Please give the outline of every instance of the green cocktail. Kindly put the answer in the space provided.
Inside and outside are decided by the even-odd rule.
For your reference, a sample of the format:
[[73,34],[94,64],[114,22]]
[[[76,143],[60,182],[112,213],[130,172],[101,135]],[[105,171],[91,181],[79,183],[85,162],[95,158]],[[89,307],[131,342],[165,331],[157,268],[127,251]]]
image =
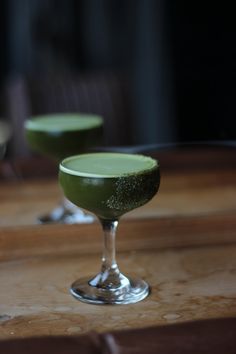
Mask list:
[[65,195],[68,199],[79,207],[83,208],[95,214],[101,222],[104,232],[104,250],[102,260],[102,268],[100,273],[90,280],[86,279],[77,280],[71,287],[71,293],[77,298],[86,302],[100,304],[108,303],[117,304],[124,304],[136,302],[145,298],[149,293],[149,286],[143,280],[137,279],[129,279],[120,272],[115,259],[115,236],[119,218],[124,214],[131,210],[141,206],[150,201],[157,192],[159,188],[160,178],[159,166],[157,161],[147,156],[115,153],[90,153],[69,157],[63,160],[60,165],[59,180]]
[[95,146],[100,143],[103,129],[103,121],[101,117],[87,114],[78,114],[69,113],[65,114],[54,114],[34,117],[26,121],[25,126],[26,134],[26,138],[32,149],[40,153],[51,157],[59,162],[65,157],[80,153],[85,152],[92,146]]
[[[68,156],[80,153],[87,152],[89,148],[99,145],[102,139],[103,131],[103,119],[99,116],[91,114],[63,113],[36,116],[26,120],[25,125],[25,131],[26,139],[30,147],[35,151],[52,158],[57,164],[64,158]],[[67,200],[64,200],[59,206],[50,213],[39,217],[39,221],[42,223],[59,222],[65,223],[82,222],[91,222],[92,218],[91,215],[86,215],[79,210]]]

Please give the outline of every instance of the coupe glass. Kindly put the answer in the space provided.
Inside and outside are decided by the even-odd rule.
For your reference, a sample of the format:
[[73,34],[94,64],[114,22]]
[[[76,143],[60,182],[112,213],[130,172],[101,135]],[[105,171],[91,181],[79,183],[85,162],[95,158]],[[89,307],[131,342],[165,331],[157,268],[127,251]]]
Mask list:
[[[64,113],[36,116],[26,120],[25,129],[26,139],[31,149],[53,159],[58,164],[63,158],[80,153],[87,152],[89,148],[99,145],[101,143],[103,132],[103,119],[99,116],[91,114]],[[41,223],[84,223],[93,221],[93,216],[85,213],[65,198],[62,198],[60,205],[59,205],[49,213],[38,217],[38,221]]]
[[116,261],[115,250],[115,241],[116,231],[120,217],[124,214],[147,203],[158,191],[160,182],[159,163],[150,157],[139,155],[112,153],[92,153],[74,156],[64,159],[61,163],[59,169],[59,182],[67,198],[76,205],[89,211],[96,215],[100,221],[104,232],[104,244],[101,270],[95,277],[76,280],[71,287],[71,292],[74,297],[84,302],[98,304],[125,304],[138,302],[146,297],[149,293],[149,286],[144,280],[136,278],[130,278],[122,274],[119,269]]

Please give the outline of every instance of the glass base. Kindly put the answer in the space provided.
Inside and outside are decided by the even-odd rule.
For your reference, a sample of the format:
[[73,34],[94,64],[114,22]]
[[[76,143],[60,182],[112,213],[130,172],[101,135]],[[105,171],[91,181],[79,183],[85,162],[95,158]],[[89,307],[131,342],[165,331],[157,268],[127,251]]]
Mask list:
[[73,204],[69,201],[65,199],[62,204],[57,207],[54,209],[49,213],[38,217],[38,222],[41,224],[59,223],[64,224],[88,223],[92,223],[94,221],[94,217],[90,214],[85,213],[85,212]]
[[112,286],[101,287],[98,281],[100,274],[91,280],[86,278],[79,279],[72,284],[70,291],[73,296],[77,299],[84,302],[92,304],[129,304],[138,302],[142,300],[148,296],[150,292],[150,289],[147,283],[141,279],[133,278],[129,279],[120,273],[120,284],[117,286]]

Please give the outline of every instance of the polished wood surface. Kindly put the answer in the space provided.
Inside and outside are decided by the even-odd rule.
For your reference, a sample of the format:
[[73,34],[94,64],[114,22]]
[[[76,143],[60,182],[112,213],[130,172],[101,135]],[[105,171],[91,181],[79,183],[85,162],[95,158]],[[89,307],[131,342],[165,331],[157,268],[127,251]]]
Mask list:
[[221,168],[209,168],[163,169],[160,193],[147,205],[130,213],[120,221],[117,238],[118,262],[122,272],[130,274],[135,274],[147,280],[153,289],[148,298],[138,304],[119,306],[99,306],[85,304],[76,300],[69,294],[68,289],[72,281],[81,276],[93,275],[99,271],[100,263],[102,234],[100,226],[97,222],[87,225],[37,225],[34,218],[41,212],[54,206],[60,198],[60,194],[56,179],[0,181],[1,218],[0,235],[0,338],[30,337],[36,335],[75,335],[93,330],[103,332],[118,329],[137,328],[209,318],[236,316],[236,169],[231,163]]

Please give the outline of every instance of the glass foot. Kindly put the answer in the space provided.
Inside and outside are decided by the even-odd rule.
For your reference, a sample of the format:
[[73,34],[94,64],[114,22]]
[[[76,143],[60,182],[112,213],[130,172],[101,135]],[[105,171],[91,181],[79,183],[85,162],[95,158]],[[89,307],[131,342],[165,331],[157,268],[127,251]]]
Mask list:
[[129,279],[120,273],[120,284],[116,286],[112,286],[100,287],[99,282],[100,274],[91,280],[84,278],[78,280],[73,283],[70,290],[71,294],[77,299],[84,302],[94,304],[129,304],[138,302],[142,300],[148,296],[150,292],[150,289],[147,283],[141,279],[134,278]]
[[49,213],[38,217],[38,222],[41,224],[59,223],[64,224],[89,223],[91,223],[94,221],[94,217],[90,214],[87,214],[82,210],[68,201],[69,200],[64,200],[62,204],[57,207]]

